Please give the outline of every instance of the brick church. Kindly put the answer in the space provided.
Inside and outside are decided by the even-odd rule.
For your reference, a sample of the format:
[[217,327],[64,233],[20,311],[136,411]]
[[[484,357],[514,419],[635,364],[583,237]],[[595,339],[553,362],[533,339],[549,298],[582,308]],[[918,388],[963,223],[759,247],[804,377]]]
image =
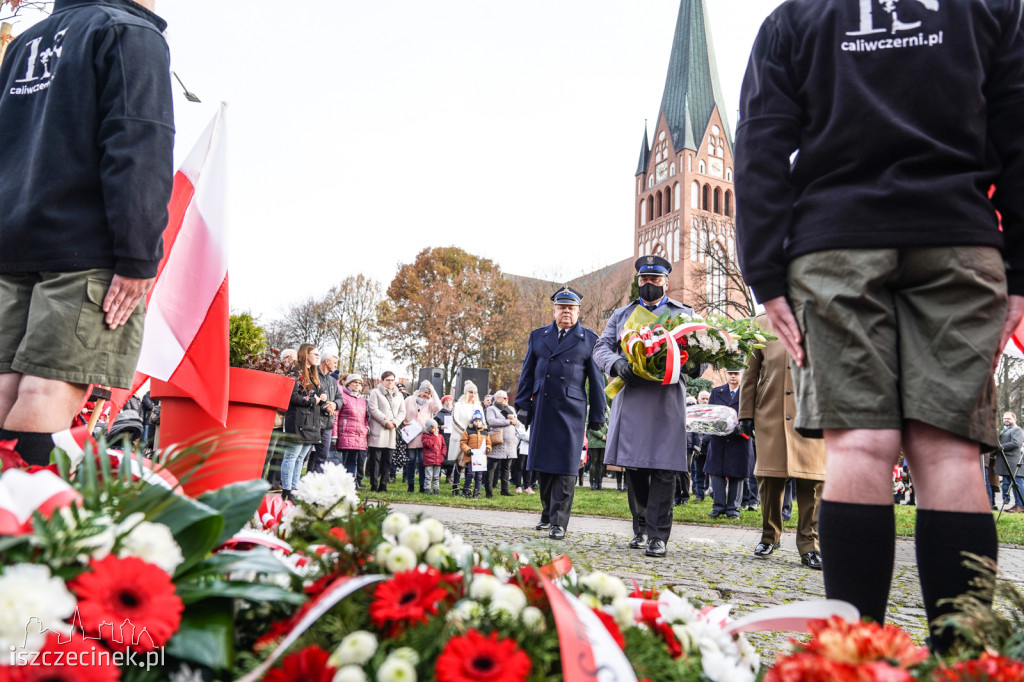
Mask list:
[[[735,313],[725,299],[743,298],[736,285],[735,246],[735,200],[731,133],[718,76],[705,0],[681,0],[660,109],[651,138],[645,126],[635,178],[634,258],[650,252],[668,259],[673,265],[669,286],[670,295],[706,312]],[[735,274],[730,282],[729,269]]]

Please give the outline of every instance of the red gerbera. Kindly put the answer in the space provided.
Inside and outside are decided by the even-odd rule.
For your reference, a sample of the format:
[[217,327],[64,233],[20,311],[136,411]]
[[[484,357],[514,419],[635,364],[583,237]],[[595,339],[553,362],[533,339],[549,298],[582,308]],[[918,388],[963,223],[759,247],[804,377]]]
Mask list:
[[312,645],[300,651],[285,657],[281,665],[270,670],[264,678],[264,682],[331,682],[337,669],[327,664],[329,653],[316,645]]
[[[48,633],[34,664],[16,667],[0,666],[0,682],[114,682],[120,679],[120,670],[112,661],[111,652],[94,640],[86,640],[77,630],[68,642],[60,643],[58,634],[52,632]],[[31,654],[27,662],[32,661]]]
[[535,567],[531,565],[524,565],[519,570],[516,576],[521,588],[524,592],[530,605],[538,605],[546,603],[547,599],[539,573]]
[[948,666],[943,665],[935,671],[934,676],[935,682],[1018,682],[1024,679],[1024,663],[997,655],[984,652],[978,659],[958,662]]
[[519,648],[513,639],[498,639],[498,632],[492,632],[489,637],[485,637],[476,630],[469,630],[466,635],[452,638],[437,659],[435,673],[437,682],[523,682],[530,672],[531,664],[529,656]]
[[624,637],[617,623],[613,617],[598,608],[593,608],[594,612],[611,635],[620,648],[624,650],[625,644]]
[[441,585],[441,575],[435,568],[422,571],[414,569],[398,573],[392,578],[380,584],[376,591],[374,600],[370,607],[370,615],[373,622],[379,628],[386,629],[393,635],[399,633],[407,626],[428,621],[427,615],[437,615],[439,602],[445,598],[447,592]]
[[120,558],[110,555],[100,560],[90,562],[90,569],[67,584],[79,599],[79,615],[84,626],[89,630],[109,624],[100,633],[110,643],[119,643],[121,647],[141,651],[148,651],[165,644],[179,628],[183,606],[167,573],[158,567],[135,557]]

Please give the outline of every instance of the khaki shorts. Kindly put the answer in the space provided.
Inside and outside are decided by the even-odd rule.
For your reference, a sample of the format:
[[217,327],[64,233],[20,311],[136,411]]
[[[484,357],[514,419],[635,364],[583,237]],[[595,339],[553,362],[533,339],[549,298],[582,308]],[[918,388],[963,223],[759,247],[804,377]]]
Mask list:
[[126,323],[112,331],[105,325],[102,304],[113,275],[109,268],[74,272],[53,272],[14,274],[0,274],[0,373],[14,372],[78,384],[96,384],[125,388],[131,386],[141,347],[146,301],[141,301]]
[[997,445],[997,403],[992,368],[1007,303],[1004,263],[998,251],[990,247],[934,247],[926,248],[830,250],[799,256],[789,266],[789,285],[793,309],[803,334],[807,360],[803,369],[794,368],[798,410],[796,428],[805,435],[820,435],[820,429],[900,429],[905,420],[918,420],[963,437],[990,445]]

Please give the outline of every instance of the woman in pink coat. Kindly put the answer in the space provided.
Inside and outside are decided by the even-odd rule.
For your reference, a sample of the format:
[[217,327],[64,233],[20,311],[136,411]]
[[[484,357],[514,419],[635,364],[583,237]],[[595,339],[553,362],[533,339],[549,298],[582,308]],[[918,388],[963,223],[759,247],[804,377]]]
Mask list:
[[344,387],[339,394],[338,409],[334,425],[334,434],[337,444],[337,450],[341,452],[343,464],[356,480],[357,488],[361,488],[364,474],[367,454],[367,438],[369,418],[366,399],[361,393],[363,384],[362,376],[356,374],[348,374],[344,380]]

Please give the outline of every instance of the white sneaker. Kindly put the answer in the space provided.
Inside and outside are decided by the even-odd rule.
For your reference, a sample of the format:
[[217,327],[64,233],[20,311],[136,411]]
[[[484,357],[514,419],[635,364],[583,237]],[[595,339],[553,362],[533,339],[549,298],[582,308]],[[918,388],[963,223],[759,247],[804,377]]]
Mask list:
[[525,494],[534,494],[534,492],[531,487],[527,487],[524,491]]
[[515,490],[516,493],[521,494],[523,493],[523,489],[521,487],[517,487]]

